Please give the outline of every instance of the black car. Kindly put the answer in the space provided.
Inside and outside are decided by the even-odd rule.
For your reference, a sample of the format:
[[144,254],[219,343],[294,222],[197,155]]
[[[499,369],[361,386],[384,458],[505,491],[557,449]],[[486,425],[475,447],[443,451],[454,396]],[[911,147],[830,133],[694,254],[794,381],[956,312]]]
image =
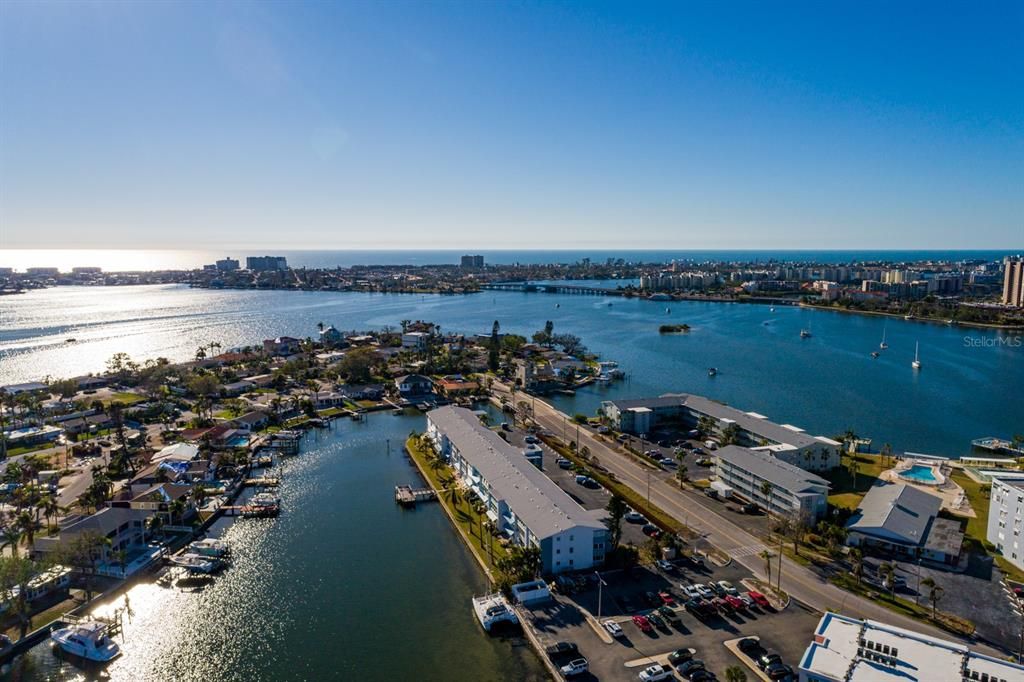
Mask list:
[[645,524],[641,529],[644,534],[650,537],[654,538],[658,537],[661,533],[660,529],[653,524]]
[[793,672],[791,667],[780,662],[770,664],[765,670],[766,674],[773,680],[780,680],[792,675]]
[[655,612],[651,612],[645,616],[652,625],[659,630],[670,631],[670,629],[665,620]]
[[668,661],[673,666],[678,666],[693,659],[693,653],[688,649],[679,649],[674,651],[668,655]]
[[716,682],[717,678],[713,673],[705,669],[701,669],[693,672],[689,677],[690,682]]
[[773,664],[782,664],[781,655],[774,653],[765,653],[756,661],[761,669],[766,671]]
[[745,638],[739,641],[738,646],[741,652],[742,652],[752,659],[756,661],[766,654],[767,652],[760,643],[759,640],[751,638]]
[[578,646],[573,642],[560,641],[545,648],[545,652],[550,656],[554,656],[568,654],[574,654],[578,652]]
[[661,605],[662,602],[660,598],[656,593],[651,591],[644,592],[644,599],[650,606],[655,607]]
[[713,615],[714,610],[708,602],[700,599],[691,599],[684,604],[685,609],[699,618],[706,618]]
[[703,661],[699,659],[691,659],[678,666],[677,669],[680,674],[689,679],[699,670],[705,670],[705,665]]

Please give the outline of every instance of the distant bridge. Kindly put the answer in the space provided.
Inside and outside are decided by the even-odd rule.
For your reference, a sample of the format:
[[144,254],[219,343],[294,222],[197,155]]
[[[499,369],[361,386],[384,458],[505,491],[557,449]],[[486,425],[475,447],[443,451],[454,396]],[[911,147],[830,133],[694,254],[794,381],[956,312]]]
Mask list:
[[532,292],[567,294],[608,296],[625,296],[624,290],[589,286],[565,284],[534,284],[527,282],[482,283],[481,288],[485,290]]

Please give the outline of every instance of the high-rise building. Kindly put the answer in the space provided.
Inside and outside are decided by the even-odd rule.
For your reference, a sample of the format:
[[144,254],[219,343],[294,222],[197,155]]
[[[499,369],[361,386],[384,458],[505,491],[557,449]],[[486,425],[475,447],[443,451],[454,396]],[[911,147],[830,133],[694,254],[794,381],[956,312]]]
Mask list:
[[263,271],[284,270],[288,269],[287,261],[285,257],[277,256],[263,256],[261,257],[247,257],[246,262],[246,269],[253,271]]
[[484,257],[481,255],[463,255],[461,258],[461,268],[469,268],[482,269],[484,266]]
[[1004,261],[1004,283],[1002,301],[1003,304],[1011,306],[1024,307],[1024,259],[1019,258],[1015,259],[1006,258]]
[[240,265],[238,260],[227,257],[225,259],[215,261],[216,270],[221,271],[234,271],[239,269]]

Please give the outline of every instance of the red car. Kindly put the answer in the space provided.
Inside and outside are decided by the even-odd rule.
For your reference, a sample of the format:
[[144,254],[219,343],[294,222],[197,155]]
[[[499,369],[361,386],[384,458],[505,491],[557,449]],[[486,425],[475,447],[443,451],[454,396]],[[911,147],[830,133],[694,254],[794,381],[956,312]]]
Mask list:
[[764,608],[768,608],[770,605],[767,599],[764,595],[759,592],[753,591],[746,593],[753,601],[758,607]]
[[647,633],[652,631],[653,627],[649,620],[645,616],[639,615],[631,617],[634,623],[642,632]]
[[737,597],[732,595],[727,595],[722,599],[734,610],[739,610],[744,609],[745,605],[743,601]]
[[676,602],[672,594],[666,591],[662,591],[658,593],[658,594],[664,605],[672,607],[676,605]]

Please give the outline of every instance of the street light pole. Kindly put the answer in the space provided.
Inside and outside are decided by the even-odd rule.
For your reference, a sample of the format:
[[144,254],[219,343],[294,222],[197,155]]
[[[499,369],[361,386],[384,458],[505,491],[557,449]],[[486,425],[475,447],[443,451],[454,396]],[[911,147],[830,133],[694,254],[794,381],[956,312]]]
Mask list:
[[595,571],[595,575],[597,576],[599,583],[599,600],[597,618],[600,623],[602,611],[603,587],[605,583],[601,577],[599,571]]

